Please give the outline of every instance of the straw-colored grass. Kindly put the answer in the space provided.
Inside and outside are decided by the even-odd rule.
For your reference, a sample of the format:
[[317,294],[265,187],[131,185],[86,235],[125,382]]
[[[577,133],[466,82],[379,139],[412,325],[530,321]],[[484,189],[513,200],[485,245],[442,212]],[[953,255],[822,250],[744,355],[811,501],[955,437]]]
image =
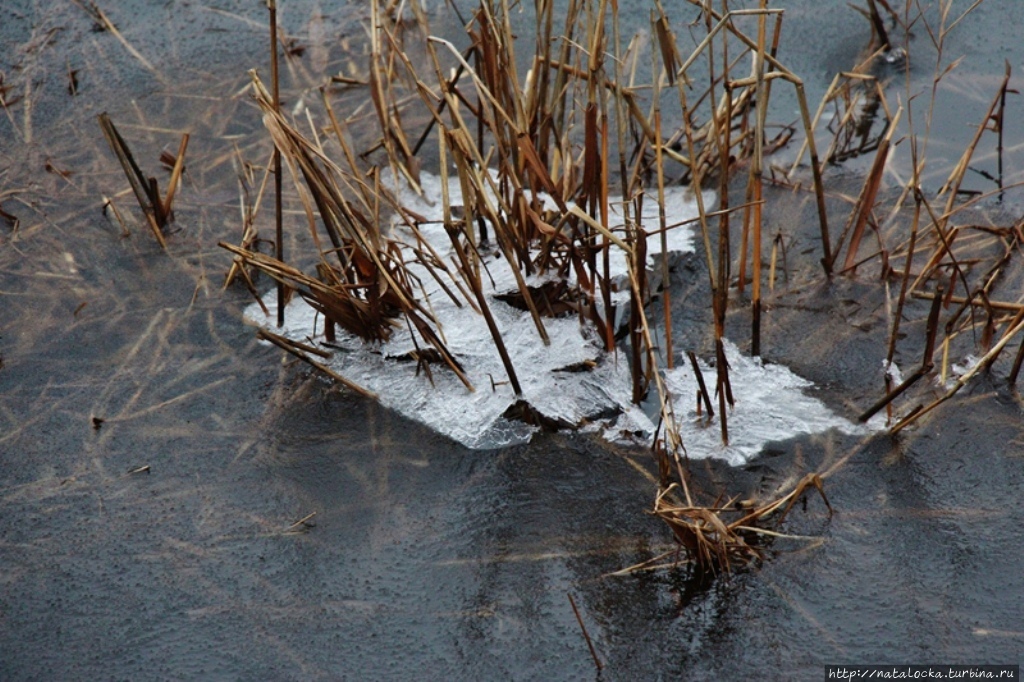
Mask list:
[[[617,333],[609,255],[621,250],[629,263],[628,355],[634,403],[643,403],[655,391],[662,419],[653,444],[660,475],[655,510],[699,564],[726,570],[761,555],[754,537],[768,532],[761,522],[779,511],[779,521],[811,486],[825,497],[820,477],[811,473],[778,501],[739,513],[730,505],[697,505],[684,471],[685,448],[661,371],[674,363],[668,265],[661,271],[663,308],[652,312],[646,253],[647,235],[670,230],[663,208],[655,225],[638,220],[644,201],[664,206],[666,187],[675,181],[688,183],[699,206],[699,233],[711,294],[702,305],[713,329],[717,359],[713,391],[700,377],[702,410],[719,421],[723,442],[729,442],[728,416],[734,401],[723,344],[731,291],[751,285],[751,352],[761,354],[765,154],[788,141],[765,136],[772,88],[793,87],[805,138],[787,175],[772,181],[798,186],[805,152],[816,209],[824,277],[854,276],[877,258],[884,278],[900,279],[887,356],[893,362],[906,300],[933,295],[921,368],[895,387],[888,377],[884,396],[861,417],[889,409],[937,367],[944,380],[949,346],[977,327],[975,312],[985,317],[982,360],[938,398],[900,416],[893,430],[905,428],[946,401],[995,360],[1024,327],[1024,309],[1016,302],[995,303],[999,280],[1019,247],[1020,225],[995,235],[1004,252],[980,279],[961,262],[973,227],[955,224],[962,181],[985,134],[996,133],[1000,157],[1010,67],[971,143],[935,197],[920,186],[928,129],[920,142],[906,111],[913,172],[887,218],[878,217],[886,169],[896,151],[903,108],[890,106],[872,67],[887,56],[904,59],[874,0],[864,8],[873,36],[866,58],[836,78],[812,118],[801,79],[777,59],[784,14],[763,0],[755,10],[690,0],[704,27],[695,49],[684,52],[660,1],[653,0],[650,54],[634,40],[623,48],[614,0],[572,0],[560,26],[550,3],[536,3],[536,36],[516,35],[508,2],[481,0],[467,19],[465,49],[433,34],[419,2],[404,6],[372,0],[367,78],[342,78],[345,88],[364,87],[377,136],[368,149],[353,149],[345,112],[337,112],[326,87],[320,114],[307,113],[310,131],[280,112],[279,101],[253,73],[253,90],[276,150],[296,188],[316,250],[315,276],[258,251],[255,232],[247,227],[242,246],[223,245],[237,257],[231,271],[252,285],[249,269],[260,270],[303,297],[326,321],[328,339],[336,325],[371,343],[409,332],[422,360],[426,346],[473,391],[411,274],[402,249],[413,245],[418,261],[451,299],[483,315],[514,392],[521,396],[519,368],[513,366],[484,292],[484,250],[493,248],[516,279],[516,290],[502,297],[532,318],[539,343],[549,343],[545,319],[556,314],[576,315],[613,353]],[[397,200],[396,179],[420,192],[420,170],[428,163],[461,192],[463,205],[454,207],[446,188],[439,197],[453,257],[447,263],[419,233],[423,218]],[[840,235],[830,232],[823,177],[830,166],[869,153],[874,159]],[[940,26],[923,25],[939,52],[935,83],[942,79],[942,47],[949,32],[967,15],[953,17],[949,0],[939,0]],[[322,370],[312,351],[268,334],[264,337]],[[832,139],[820,156],[816,131],[830,105]],[[743,205],[729,205],[743,163],[748,167]],[[768,288],[774,287],[781,233],[773,236]],[[703,189],[716,187],[720,205],[714,213],[704,206]],[[413,233],[415,245],[404,244],[387,228],[394,223]],[[907,201],[914,202],[910,227],[896,219]],[[650,58],[650,79],[638,79],[643,55]],[[1023,343],[1011,373],[1014,380],[1024,357]],[[545,286],[527,283],[536,274],[550,278]],[[612,225],[612,209],[624,216],[622,227]],[[953,302],[959,307],[942,322],[942,311]],[[900,23],[910,26],[911,2]],[[863,254],[873,237],[878,249]]]

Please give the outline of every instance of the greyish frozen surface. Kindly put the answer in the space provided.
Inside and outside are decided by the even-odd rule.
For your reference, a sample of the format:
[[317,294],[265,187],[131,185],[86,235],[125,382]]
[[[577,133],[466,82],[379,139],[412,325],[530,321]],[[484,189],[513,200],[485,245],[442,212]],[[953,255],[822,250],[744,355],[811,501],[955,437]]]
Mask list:
[[[470,448],[497,448],[528,442],[537,428],[503,416],[518,402],[483,317],[467,305],[458,306],[420,265],[410,265],[410,271],[419,276],[449,351],[460,361],[475,390],[469,390],[449,369],[435,364],[430,377],[413,362],[400,360],[416,347],[408,334],[398,331],[385,343],[369,345],[339,329],[330,368],[376,394],[382,404]],[[582,327],[575,316],[543,320],[551,344],[545,347],[530,316],[493,297],[516,289],[514,275],[501,255],[485,257],[484,292],[522,388],[522,399],[543,416],[563,426],[597,428],[610,439],[650,442],[656,428],[649,414],[630,404],[630,374],[623,355],[604,353],[591,330]],[[666,373],[685,445],[691,457],[717,457],[736,465],[756,456],[766,442],[836,427],[849,433],[857,428],[805,393],[811,384],[782,367],[743,357],[731,343],[727,349],[737,406],[729,413],[731,445],[722,447],[717,420],[706,427],[691,411],[697,383],[688,365]],[[441,178],[423,173],[423,195],[437,198],[431,202],[408,190],[399,191],[402,204],[428,219],[418,231],[446,259],[451,247],[442,223]],[[666,241],[670,252],[684,252],[693,249],[693,231],[685,224],[697,217],[697,204],[684,187],[666,191]],[[302,299],[289,303],[284,330],[274,330],[297,340],[322,341],[322,321]],[[269,319],[255,303],[246,310],[246,318],[258,326],[272,326],[276,311],[271,306]],[[657,202],[647,201],[642,214],[645,225],[659,225]],[[617,248],[611,272],[625,282],[627,260]],[[650,257],[663,252],[660,233],[648,237]],[[451,181],[448,197],[452,206],[462,205],[460,189]],[[412,243],[414,237],[396,225],[394,236]],[[564,371],[585,364],[591,367],[588,371]],[[704,202],[710,208],[715,195],[707,194]],[[714,370],[704,366],[702,371],[711,376]]]

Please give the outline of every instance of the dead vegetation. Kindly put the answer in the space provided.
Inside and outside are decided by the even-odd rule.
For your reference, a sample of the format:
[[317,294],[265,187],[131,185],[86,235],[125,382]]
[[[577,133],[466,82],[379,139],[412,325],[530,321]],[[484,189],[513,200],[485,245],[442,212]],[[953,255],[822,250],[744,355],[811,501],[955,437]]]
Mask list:
[[776,530],[766,527],[770,522],[777,528],[795,504],[812,488],[817,491],[831,514],[833,510],[825,494],[821,477],[815,473],[809,473],[798,482],[791,491],[767,503],[759,504],[733,499],[724,503],[720,500],[705,506],[674,500],[677,484],[673,484],[660,491],[655,501],[654,513],[668,524],[678,542],[686,551],[690,559],[703,569],[729,571],[762,558],[764,554],[762,538],[783,535]]
[[[867,74],[872,64],[895,47],[876,30],[872,54],[850,74],[838,76],[825,100],[842,100],[844,105],[836,108],[834,136],[825,160],[835,162],[874,151],[875,157],[838,244],[848,249],[840,273],[851,276],[871,262],[878,262],[881,280],[899,284],[890,318],[886,367],[892,367],[902,335],[908,297],[933,301],[923,328],[923,355],[920,367],[904,380],[895,382],[896,372],[886,371],[884,396],[859,417],[863,422],[885,407],[892,433],[899,432],[954,396],[971,379],[990,367],[1024,328],[1019,295],[1019,255],[1022,221],[1006,226],[969,224],[970,210],[986,197],[1003,198],[1005,191],[1003,155],[1004,114],[1008,96],[1017,92],[1009,87],[1011,72],[1009,64],[968,145],[937,191],[929,191],[921,178],[928,163],[927,149],[939,82],[956,68],[959,60],[945,64],[944,46],[949,33],[981,3],[975,3],[957,15],[949,2],[938,2],[936,24],[923,14],[915,15],[909,2],[903,16],[893,13],[893,22],[904,28],[917,21],[932,44],[936,57],[933,83],[921,133],[909,112],[905,136],[897,141],[893,137],[904,111],[902,104],[894,112],[876,78]],[[909,152],[910,175],[901,183],[899,198],[891,205],[879,204],[879,186],[897,142]],[[894,409],[894,402],[925,376],[932,376],[941,390],[937,397],[917,396],[902,413]],[[957,358],[979,352],[978,360],[951,380],[950,358],[953,347]],[[990,192],[969,192],[963,189],[966,176],[973,171],[993,184]],[[997,166],[995,175],[975,167],[974,160],[985,145]],[[1019,349],[1009,374],[1009,386],[1015,386],[1021,358]],[[882,24],[873,1],[870,6],[873,25]],[[907,50],[900,49],[898,63],[913,58]],[[865,249],[864,240],[870,234],[876,246]],[[1017,300],[1000,302],[1001,295]]]
[[[364,149],[354,148],[346,114],[334,111],[331,86],[323,87],[320,122],[291,120],[280,111],[275,71],[270,91],[253,72],[253,91],[274,146],[293,180],[317,254],[313,275],[259,251],[254,229],[248,229],[240,247],[222,243],[235,257],[229,279],[241,274],[255,293],[250,272],[261,271],[306,300],[324,320],[324,338],[332,342],[336,326],[372,344],[406,332],[414,342],[416,365],[430,375],[428,360],[455,374],[470,392],[476,388],[447,343],[412,263],[442,286],[445,297],[482,315],[517,398],[523,367],[514,367],[490,308],[499,299],[530,315],[539,343],[547,344],[546,318],[574,314],[611,353],[624,332],[635,404],[656,397],[661,417],[653,448],[661,475],[654,510],[700,567],[728,571],[762,555],[756,538],[777,533],[764,525],[774,515],[777,524],[812,486],[825,498],[821,478],[813,472],[776,500],[741,509],[730,503],[697,504],[687,482],[684,444],[661,371],[674,365],[670,296],[667,286],[655,311],[647,262],[648,237],[673,230],[664,209],[666,187],[683,182],[692,188],[701,213],[697,225],[712,296],[705,303],[714,332],[717,376],[706,384],[690,352],[708,419],[717,417],[723,443],[729,442],[728,417],[735,401],[722,342],[732,294],[750,288],[751,352],[760,355],[765,260],[771,288],[783,237],[775,234],[769,258],[764,256],[763,183],[787,185],[814,194],[824,277],[856,276],[878,261],[883,281],[898,282],[887,359],[893,364],[907,300],[932,297],[921,367],[901,383],[886,375],[885,395],[860,418],[888,409],[895,433],[946,401],[994,361],[1024,328],[1024,304],[996,299],[1021,239],[1022,224],[994,230],[954,222],[978,197],[960,204],[962,181],[985,137],[998,137],[999,170],[994,192],[1003,193],[1002,138],[1010,68],[973,140],[941,189],[930,197],[920,182],[928,131],[919,138],[902,106],[891,107],[875,64],[901,64],[910,57],[894,36],[916,22],[937,47],[936,84],[943,75],[943,40],[964,16],[951,16],[951,2],[939,2],[939,26],[907,9],[901,17],[883,0],[870,0],[864,9],[874,35],[866,59],[836,77],[812,118],[801,80],[777,59],[784,13],[762,1],[756,9],[731,9],[691,0],[702,35],[694,50],[683,50],[659,0],[653,1],[649,50],[636,38],[623,45],[614,1],[570,1],[563,23],[552,2],[536,2],[534,43],[518,32],[506,3],[483,0],[467,18],[464,48],[432,34],[420,5],[371,4],[369,69],[332,82],[346,88],[364,88],[376,122],[376,139]],[[945,382],[951,345],[980,331],[984,355],[939,397],[896,415],[893,404],[936,370]],[[863,156],[873,159],[842,230],[830,230],[823,179],[830,166]],[[421,192],[420,173],[435,166],[441,178],[444,229],[451,247],[448,259],[422,233],[426,221],[399,199],[401,183]],[[767,133],[771,92],[790,86],[801,113],[803,145],[787,171],[766,165],[764,155],[787,144],[792,128],[771,139]],[[895,205],[880,206],[883,182],[897,144],[911,149],[913,171]],[[364,394],[370,393],[314,359],[325,351],[264,331],[263,337]],[[496,299],[485,294],[486,253],[494,253],[515,277],[516,288]],[[614,251],[627,257],[629,302],[625,321],[612,300],[618,287],[608,264]],[[1002,250],[986,269],[964,255],[972,249]],[[819,156],[815,134],[831,108],[828,145]],[[657,223],[640,221],[645,202],[660,206]],[[703,189],[716,189],[719,207],[705,206]],[[1009,380],[1015,383],[1024,352],[1021,344]],[[462,204],[453,205],[447,187],[461,188]],[[729,205],[737,186],[743,187],[744,203]],[[650,61],[650,79],[637,79],[643,62]],[[532,55],[515,53],[530,43]]]
[[[161,155],[161,161],[170,166],[171,173],[165,197],[161,195],[157,179],[152,176],[147,177],[137,164],[128,145],[122,137],[108,115],[104,113],[98,117],[100,126],[109,145],[122,167],[140,207],[154,236],[162,247],[167,248],[164,231],[173,218],[172,204],[184,170],[184,160],[189,138],[187,133],[183,134],[177,155]],[[115,207],[115,214],[124,226],[123,220]],[[114,206],[108,199],[106,204]]]

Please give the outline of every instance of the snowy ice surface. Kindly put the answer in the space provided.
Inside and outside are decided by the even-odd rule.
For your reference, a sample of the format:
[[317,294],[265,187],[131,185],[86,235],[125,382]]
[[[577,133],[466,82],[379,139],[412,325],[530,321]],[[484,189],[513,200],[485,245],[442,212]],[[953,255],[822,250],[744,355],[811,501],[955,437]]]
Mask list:
[[[433,387],[422,371],[417,375],[416,362],[398,362],[394,358],[413,349],[408,337],[396,332],[392,341],[372,347],[338,329],[337,344],[345,350],[335,352],[328,364],[336,372],[378,395],[380,403],[471,448],[496,448],[527,442],[536,428],[501,416],[517,400],[482,317],[467,307],[460,309],[436,301],[433,307],[443,322],[449,350],[457,357],[475,388],[471,393],[446,366],[432,364]],[[544,347],[529,316],[493,300],[490,304],[523,390],[522,398],[546,417],[574,427],[587,417],[626,406],[630,398],[629,374],[624,362],[606,356],[583,334],[576,318],[546,319],[545,323],[552,345]],[[286,310],[285,336],[302,339],[312,332],[315,313],[302,300],[294,300]],[[587,372],[566,372],[557,370],[589,360],[601,360],[595,370]],[[247,316],[261,326],[273,324],[273,309],[268,320],[257,306],[247,309]],[[315,338],[323,331],[321,318]]]
[[[415,362],[399,359],[415,347],[407,333],[398,328],[387,343],[367,344],[338,328],[333,357],[326,363],[336,372],[376,394],[382,404],[470,448],[498,448],[527,442],[538,428],[503,416],[517,400],[483,317],[464,304],[458,308],[428,273],[413,263],[409,269],[420,277],[448,349],[459,360],[475,389],[470,392],[444,364],[431,364],[432,382]],[[490,256],[485,260],[491,277],[483,276],[484,291],[523,391],[521,398],[543,416],[564,426],[583,427],[598,419],[607,438],[650,442],[655,428],[650,416],[630,402],[630,379],[625,354],[604,354],[592,332],[582,327],[575,316],[542,320],[552,343],[545,347],[530,315],[491,297],[516,289],[514,276],[502,257]],[[737,405],[729,414],[730,446],[722,447],[717,420],[705,428],[692,412],[697,383],[688,364],[666,374],[666,380],[676,398],[676,416],[690,458],[714,456],[739,465],[757,454],[765,442],[836,427],[847,432],[857,428],[803,392],[811,385],[782,367],[742,357],[733,345],[726,346]],[[322,342],[323,320],[298,296],[287,307],[285,328],[275,327],[276,312],[268,296],[269,317],[254,303],[245,312],[250,322],[297,340]],[[426,199],[407,191],[400,197],[406,206],[433,221],[442,217],[440,178],[424,173],[421,179]],[[670,226],[696,217],[697,203],[680,187],[666,191],[666,222]],[[450,243],[442,225],[424,224],[419,231],[444,258],[450,254]],[[691,251],[694,234],[688,225],[669,230],[669,251]],[[642,219],[646,230],[657,229],[657,203],[648,201]],[[661,235],[649,237],[649,254],[661,253]],[[462,203],[457,183],[451,183],[450,197],[453,207]],[[588,371],[563,371],[586,362],[595,365]],[[707,380],[714,386],[714,370],[704,367]],[[619,258],[616,272],[625,273],[625,258]],[[704,200],[711,209],[713,193]],[[402,228],[396,228],[396,237],[402,238]]]
[[[730,341],[723,341],[729,368],[729,376],[735,403],[733,407],[727,406],[728,445],[722,445],[718,400],[711,398],[716,416],[710,423],[696,412],[698,383],[689,363],[679,365],[666,373],[666,383],[673,396],[673,407],[683,442],[691,458],[716,457],[734,465],[741,465],[757,455],[768,442],[787,439],[799,435],[823,432],[833,428],[848,434],[864,433],[884,426],[884,421],[873,420],[867,425],[856,425],[832,412],[823,402],[811,395],[813,383],[795,374],[783,365],[763,363],[760,358],[744,356]],[[716,380],[716,368],[698,361],[709,393],[713,393]]]

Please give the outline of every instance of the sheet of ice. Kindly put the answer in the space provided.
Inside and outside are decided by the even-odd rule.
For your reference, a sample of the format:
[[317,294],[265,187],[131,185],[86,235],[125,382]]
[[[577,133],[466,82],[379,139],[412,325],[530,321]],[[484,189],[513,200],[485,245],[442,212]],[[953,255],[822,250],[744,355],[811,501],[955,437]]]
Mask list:
[[[722,445],[717,399],[712,398],[716,416],[710,423],[696,412],[697,380],[689,363],[682,363],[665,374],[666,384],[673,397],[673,408],[679,424],[679,432],[690,458],[716,457],[736,466],[743,464],[760,453],[768,442],[788,439],[801,434],[819,433],[834,428],[844,433],[857,434],[884,427],[884,421],[873,420],[866,425],[857,425],[836,414],[821,401],[811,395],[813,384],[781,365],[764,363],[761,359],[744,356],[732,342],[724,340],[725,353],[729,364],[729,374],[735,405],[727,412],[729,445]],[[710,392],[714,392],[716,369],[709,364],[697,361]]]
[[[482,317],[467,307],[459,309],[438,300],[433,306],[443,322],[448,349],[460,360],[476,391],[469,391],[446,366],[432,365],[433,385],[413,361],[401,361],[397,359],[414,347],[407,337],[396,332],[393,340],[373,347],[339,330],[335,346],[341,347],[327,363],[333,370],[378,395],[380,403],[471,448],[496,448],[527,442],[537,429],[502,416],[517,400]],[[544,320],[552,345],[544,347],[530,317],[495,300],[490,305],[522,387],[522,399],[550,420],[575,427],[587,418],[623,408],[629,404],[629,373],[624,365],[605,355],[584,332],[575,318]],[[322,341],[322,319],[314,333],[315,312],[300,299],[293,300],[286,310],[286,325],[281,331],[274,328],[276,312],[270,305],[270,317],[265,317],[257,305],[248,307],[246,317],[254,323],[299,340]],[[591,360],[599,363],[590,371],[559,371]]]
[[[545,347],[530,316],[493,297],[516,289],[514,275],[501,256],[488,256],[484,292],[522,388],[522,396],[516,397],[483,317],[467,305],[457,306],[409,252],[406,258],[411,273],[418,275],[447,347],[461,363],[475,390],[469,390],[445,365],[431,364],[430,376],[406,355],[416,347],[407,333],[399,328],[388,342],[370,345],[339,329],[328,365],[335,371],[378,395],[380,403],[470,448],[496,448],[527,442],[538,428],[503,415],[521,399],[548,420],[570,427],[583,427],[599,419],[606,438],[650,441],[655,427],[648,415],[630,403],[630,380],[625,358],[604,353],[591,331],[581,326],[576,316],[542,320],[551,343]],[[666,378],[677,398],[676,413],[682,419],[681,432],[690,457],[716,456],[737,465],[756,455],[766,441],[835,427],[849,431],[854,427],[802,392],[810,385],[784,368],[744,358],[730,344],[727,348],[737,406],[730,415],[731,446],[722,448],[717,423],[705,428],[691,412],[697,385],[688,366],[669,373]],[[298,296],[287,306],[285,328],[275,329],[276,312],[268,295],[269,317],[255,303],[245,311],[250,322],[303,342],[322,343],[323,320]],[[449,258],[450,242],[442,224],[441,178],[424,173],[421,178],[424,197],[401,189],[400,200],[428,220],[419,231],[442,257]],[[692,219],[697,213],[696,203],[682,187],[666,192],[666,224],[675,225]],[[686,224],[667,233],[670,252],[693,249],[693,230]],[[658,225],[658,206],[647,200],[641,220],[649,231]],[[661,235],[649,237],[649,255],[661,253]],[[453,206],[461,205],[461,194],[456,182],[448,195]],[[615,272],[626,274],[625,257],[614,258]],[[394,236],[401,239],[412,236],[401,226],[394,227]],[[710,208],[715,195],[709,194],[704,200]],[[703,368],[710,378],[714,370]]]
[[[499,447],[528,441],[536,428],[502,417],[517,401],[485,321],[467,305],[457,307],[427,272],[415,263],[409,269],[419,276],[448,348],[460,362],[476,390],[470,392],[445,366],[432,366],[432,381],[412,363],[397,360],[416,348],[408,334],[397,331],[389,342],[372,347],[339,331],[337,343],[341,348],[328,363],[335,371],[378,395],[381,403],[471,448]],[[522,388],[521,399],[549,420],[574,427],[593,417],[629,408],[630,382],[626,365],[603,352],[593,336],[575,317],[542,320],[551,344],[545,347],[530,316],[492,297],[517,289],[514,275],[502,257],[491,254],[485,260],[487,274],[482,279],[490,308]],[[404,206],[427,219],[417,229],[445,259],[451,254],[450,240],[443,226],[442,178],[428,173],[421,173],[422,196],[401,184],[397,195]],[[323,329],[313,330],[315,314],[302,300],[292,301],[286,313],[287,327],[278,331],[292,338],[318,342]],[[670,188],[666,193],[666,219],[669,226],[687,222],[697,216],[697,205],[684,188]],[[693,237],[690,225],[681,225],[667,232],[669,250],[680,251],[692,249]],[[460,183],[453,176],[449,182],[449,202],[454,208],[463,205]],[[267,319],[255,304],[246,311],[250,320],[261,326],[272,324],[276,310]],[[626,260],[619,249],[613,248],[612,275],[626,275]],[[658,226],[657,204],[647,200],[642,224]],[[393,237],[412,243],[413,237],[408,228],[395,224]],[[661,235],[650,236],[649,254],[661,253]],[[584,362],[596,365],[590,371],[563,371]],[[553,209],[554,200],[541,194],[538,198]],[[710,207],[714,199],[713,192],[704,198]]]

